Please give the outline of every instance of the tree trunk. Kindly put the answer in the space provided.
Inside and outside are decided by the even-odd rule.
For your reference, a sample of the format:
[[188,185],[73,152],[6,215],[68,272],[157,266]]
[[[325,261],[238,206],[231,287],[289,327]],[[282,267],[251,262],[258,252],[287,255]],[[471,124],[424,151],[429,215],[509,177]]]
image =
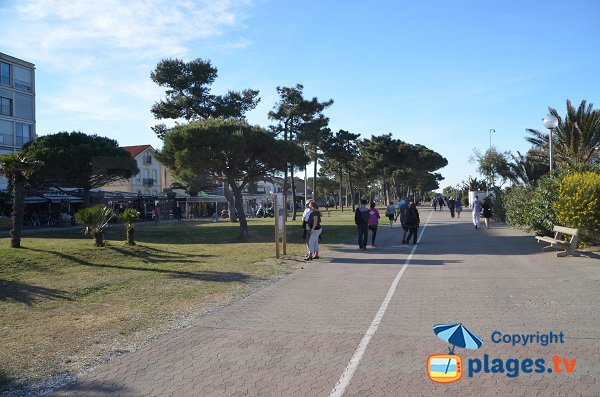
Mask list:
[[[287,211],[285,211],[285,207],[287,202],[288,180],[287,181],[288,175],[288,164],[286,161],[286,165],[284,168],[283,190],[283,201],[284,215],[287,220]],[[287,144],[288,138],[288,124],[287,120],[284,124],[284,140]]]
[[245,240],[248,236],[248,226],[243,206],[242,188],[235,185],[231,185],[231,188],[235,197],[236,208],[238,212],[238,215],[240,227],[240,231],[239,238]]
[[316,199],[317,195],[317,164],[318,166],[317,152],[315,148],[315,158],[314,162],[313,179],[313,199],[317,200]]
[[[296,201],[295,203],[296,197],[296,192],[295,185],[293,168],[294,168],[293,164],[291,165],[290,166],[291,182],[292,192],[292,197],[293,213],[292,220],[295,221],[296,219]],[[285,202],[284,209],[287,213],[287,202]]]
[[[229,219],[232,223],[237,221],[234,209],[235,209],[236,201],[233,194],[231,192],[229,188],[230,183],[228,178],[227,180],[223,185],[224,196],[228,202],[229,214]],[[217,214],[218,217],[221,214]]]
[[339,204],[341,208],[342,213],[343,212],[344,206],[344,204],[342,200],[343,198],[343,172],[344,171],[340,170],[339,175]]
[[352,210],[354,213],[355,209],[355,204],[354,189],[351,176],[351,173],[352,172],[348,171],[348,181],[350,190],[351,198],[351,202]]
[[98,247],[102,247],[104,245],[103,240],[103,233],[101,230],[100,232],[96,232],[92,234],[93,237],[95,241],[95,245]]
[[134,227],[127,227],[127,244],[130,245],[135,245],[134,235],[135,231]]
[[25,201],[25,181],[22,175],[17,175],[13,177],[13,200],[12,229],[10,233],[11,239],[11,248],[21,248],[21,240]]

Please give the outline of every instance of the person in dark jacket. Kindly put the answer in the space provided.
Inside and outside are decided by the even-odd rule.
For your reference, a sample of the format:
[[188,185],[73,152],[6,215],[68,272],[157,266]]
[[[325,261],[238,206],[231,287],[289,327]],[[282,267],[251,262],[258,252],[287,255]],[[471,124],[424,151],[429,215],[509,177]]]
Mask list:
[[448,200],[448,208],[450,211],[451,217],[454,218],[455,216],[455,210],[456,202],[453,197]]
[[406,243],[410,243],[409,242],[412,236],[413,239],[413,244],[417,244],[417,233],[418,227],[420,223],[420,219],[418,211],[415,203],[414,202],[410,204],[407,214],[407,219],[406,223],[409,230],[408,237],[407,235]]
[[362,199],[359,207],[355,210],[355,224],[357,225],[358,235],[358,241],[359,249],[366,250],[368,235],[368,223],[370,216],[369,210],[366,206],[367,200]]

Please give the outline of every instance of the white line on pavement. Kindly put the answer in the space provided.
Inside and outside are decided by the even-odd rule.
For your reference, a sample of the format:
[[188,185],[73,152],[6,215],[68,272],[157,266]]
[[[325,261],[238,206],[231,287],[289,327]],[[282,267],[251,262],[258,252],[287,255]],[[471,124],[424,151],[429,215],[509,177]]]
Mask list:
[[[414,245],[402,268],[397,275],[389,289],[387,294],[371,324],[342,374],[342,375],[330,393],[330,397],[341,397],[344,393],[352,378],[354,373],[358,366],[362,358],[371,339],[377,330],[381,321],[394,294],[400,279],[408,266],[418,245]],[[421,239],[433,212],[431,211],[426,223],[421,231],[417,241],[419,243]]]

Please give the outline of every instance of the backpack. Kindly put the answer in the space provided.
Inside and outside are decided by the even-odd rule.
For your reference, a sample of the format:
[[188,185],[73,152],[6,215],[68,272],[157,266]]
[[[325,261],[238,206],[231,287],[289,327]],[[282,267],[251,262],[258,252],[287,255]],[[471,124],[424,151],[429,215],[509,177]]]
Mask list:
[[361,215],[364,222],[364,224],[368,225],[368,223],[370,216],[370,212],[368,211],[361,211]]

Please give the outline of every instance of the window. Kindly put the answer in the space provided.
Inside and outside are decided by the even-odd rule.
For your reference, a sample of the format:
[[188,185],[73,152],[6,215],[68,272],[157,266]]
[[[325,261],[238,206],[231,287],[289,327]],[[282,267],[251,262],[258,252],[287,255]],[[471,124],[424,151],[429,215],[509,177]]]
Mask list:
[[3,97],[0,97],[0,115],[11,116],[12,116],[12,99]]
[[32,139],[32,126],[28,124],[17,123],[16,126],[16,146],[20,146],[21,147],[27,143]]
[[154,183],[157,183],[157,179],[158,179],[157,175],[157,171],[155,168],[153,171],[153,175]]
[[28,120],[34,120],[34,104],[32,95],[19,93],[15,93],[15,99],[13,111],[14,116],[20,118]]
[[10,86],[10,66],[8,63],[0,62],[0,83],[1,85]]
[[13,71],[14,69],[14,88],[27,91],[32,91],[32,73],[30,69],[25,68],[17,66],[14,66]]
[[8,145],[12,146],[13,144],[13,122],[4,120],[0,120],[0,145]]

